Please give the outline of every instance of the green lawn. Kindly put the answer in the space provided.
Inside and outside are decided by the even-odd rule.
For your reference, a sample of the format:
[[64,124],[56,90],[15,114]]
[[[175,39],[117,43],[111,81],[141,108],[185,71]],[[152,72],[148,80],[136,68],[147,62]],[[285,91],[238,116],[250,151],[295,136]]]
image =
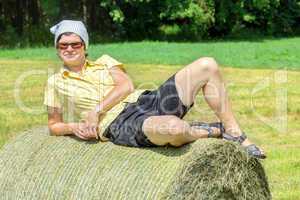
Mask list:
[[[260,39],[253,41],[223,41],[209,42],[187,43],[148,42],[126,43],[103,44],[95,45],[91,45],[89,50],[91,59],[93,59],[104,53],[110,54],[111,55],[126,63],[177,65],[184,65],[201,56],[212,56],[216,58],[221,65],[225,66],[247,68],[271,68],[276,69],[281,68],[296,69],[300,69],[300,37],[295,38],[281,39]],[[53,48],[33,48],[35,49],[0,50],[0,59],[36,60],[49,60],[56,59],[56,55]]]
[[[275,70],[275,68],[300,69],[300,45],[295,44],[300,42],[300,38],[261,41],[253,42],[226,42],[206,43],[170,43],[172,44],[152,42],[98,45],[90,46],[91,57],[95,58],[103,53],[111,54],[126,64],[126,69],[137,87],[144,83],[142,87],[153,87],[160,84],[183,65],[200,56],[207,55],[216,57],[221,64],[229,93],[236,116],[244,130],[252,140],[262,147],[267,153],[268,159],[263,162],[268,176],[273,198],[279,200],[284,199],[295,200],[299,199],[300,193],[300,110],[300,92],[299,83],[300,71],[296,70],[283,71]],[[10,138],[14,137],[22,130],[40,125],[46,125],[47,117],[42,101],[43,97],[43,90],[47,77],[47,73],[61,66],[55,55],[54,48],[40,48],[42,49],[0,50],[0,73],[2,78],[0,82],[0,148]],[[210,111],[200,94],[191,112],[186,116],[186,120],[194,120],[211,121],[215,120],[214,114]],[[280,104],[284,99],[285,92],[287,92],[287,129],[277,130],[280,123],[280,109],[284,108],[285,104]],[[15,88],[20,88],[19,93]],[[20,108],[26,107],[27,111]],[[277,80],[281,78],[281,82]]]

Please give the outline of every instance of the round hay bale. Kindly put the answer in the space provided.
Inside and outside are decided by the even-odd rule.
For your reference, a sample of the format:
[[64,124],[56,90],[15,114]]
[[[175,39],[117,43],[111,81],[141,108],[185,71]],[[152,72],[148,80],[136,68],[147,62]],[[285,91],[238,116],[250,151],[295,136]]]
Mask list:
[[133,148],[118,146],[109,142],[103,143],[99,142],[81,141],[73,137],[61,137],[49,136],[47,127],[42,127],[24,132],[2,148],[0,154],[0,189],[1,199],[39,200],[56,199],[80,199],[84,200],[91,199],[111,200],[120,199],[167,199],[188,200],[193,199],[197,200],[218,199],[245,199],[258,200],[271,199],[268,183],[262,165],[256,159],[250,158],[236,144],[215,139],[203,139],[180,148],[163,147],[159,148]]

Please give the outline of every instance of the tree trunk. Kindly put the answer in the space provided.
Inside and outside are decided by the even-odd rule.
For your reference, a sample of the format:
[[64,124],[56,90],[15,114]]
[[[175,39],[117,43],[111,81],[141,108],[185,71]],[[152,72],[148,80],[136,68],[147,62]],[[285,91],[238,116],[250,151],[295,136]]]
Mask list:
[[82,6],[83,20],[86,25],[87,25],[88,20],[87,17],[87,4],[86,0],[82,0],[81,4],[82,2]]
[[39,25],[40,21],[40,15],[41,17],[40,12],[41,14],[40,9],[40,4],[39,0],[30,0],[29,3],[30,1],[28,9],[29,13],[28,12],[30,19],[31,17],[31,21],[32,25]]
[[15,16],[13,18],[13,24],[16,29],[18,34],[21,35],[23,34],[24,17],[24,1],[22,0],[16,0],[15,14]]

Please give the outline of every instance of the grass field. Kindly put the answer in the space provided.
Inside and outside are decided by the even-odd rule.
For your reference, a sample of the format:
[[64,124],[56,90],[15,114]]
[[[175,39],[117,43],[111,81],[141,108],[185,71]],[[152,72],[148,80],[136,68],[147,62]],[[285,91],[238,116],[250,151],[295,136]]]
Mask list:
[[[91,58],[93,59],[104,53],[109,54],[125,63],[153,64],[176,65],[184,65],[201,56],[213,56],[224,66],[244,68],[269,68],[276,69],[281,68],[296,69],[300,69],[300,38],[276,39],[260,39],[248,41],[220,41],[210,42],[188,43],[147,42],[127,43],[104,44],[90,46],[89,53]],[[36,60],[42,60],[46,61],[56,59],[56,55],[53,48],[36,48],[32,49],[22,49],[12,50],[8,49],[0,51],[0,59]]]
[[[196,58],[202,56],[214,56],[221,64],[224,75],[235,113],[243,129],[251,139],[267,151],[268,159],[263,161],[269,180],[273,197],[275,199],[298,200],[300,195],[300,98],[299,78],[300,74],[300,44],[300,38],[246,42],[223,42],[194,44],[190,43],[173,43],[173,44],[153,42],[99,45],[91,46],[90,57],[95,58],[103,53],[112,55],[124,62],[127,70],[138,88],[143,82],[143,87],[153,87],[161,83],[184,65]],[[2,78],[0,82],[0,148],[10,138],[14,137],[19,131],[36,126],[46,124],[47,116],[42,102],[43,98],[43,90],[47,77],[47,73],[59,68],[60,64],[57,59],[53,48],[0,50],[0,73]],[[214,121],[215,117],[203,100],[200,94],[191,112],[186,116],[186,120]],[[283,127],[287,119],[287,128]],[[289,71],[278,71],[284,68]]]

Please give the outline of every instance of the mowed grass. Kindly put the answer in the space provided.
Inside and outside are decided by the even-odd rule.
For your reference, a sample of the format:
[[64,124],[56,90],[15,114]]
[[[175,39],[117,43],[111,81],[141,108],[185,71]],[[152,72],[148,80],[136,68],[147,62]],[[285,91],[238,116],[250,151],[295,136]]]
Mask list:
[[[249,68],[296,69],[300,69],[300,36],[294,38],[272,39],[260,39],[248,41],[214,41],[208,42],[206,41],[194,43],[188,43],[146,42],[128,42],[108,44],[103,44],[91,45],[89,49],[89,56],[94,59],[105,53],[110,55],[126,63],[176,65],[184,65],[202,56],[210,56],[215,57],[220,64],[224,66],[244,68]],[[0,59],[29,60],[56,60],[56,54],[54,48],[44,48],[6,49],[0,50]]]
[[[253,61],[250,54],[248,60],[239,59],[238,48],[241,52],[241,57],[248,56],[242,52],[242,48],[237,47],[232,43],[233,47],[222,50],[218,48],[210,51],[210,56],[218,55],[217,60],[223,60],[221,67],[236,117],[249,138],[259,145],[267,152],[268,158],[262,163],[265,167],[274,199],[298,200],[300,195],[300,105],[300,95],[299,80],[300,72],[291,70],[287,71],[277,69],[284,67],[274,61],[266,60],[266,56],[277,56],[271,52],[261,53],[262,58]],[[0,74],[2,78],[0,82],[0,148],[10,139],[17,135],[21,131],[36,126],[47,124],[47,116],[43,101],[43,91],[48,75],[59,68],[60,64],[55,55],[54,49],[40,49],[16,50],[0,50]],[[192,59],[202,55],[201,51],[203,46],[203,52],[210,48],[202,44],[179,44],[155,43],[150,42],[116,45],[118,44],[92,46],[90,52],[94,52],[90,57],[95,58],[104,53],[110,54],[124,62],[128,73],[134,81],[136,88],[156,88],[184,65],[189,63]],[[284,46],[300,40],[296,38],[283,41],[272,41],[274,46],[269,50],[281,52],[288,51],[286,69],[300,69],[300,61],[293,58],[300,52],[292,49],[298,45]],[[187,120],[215,121],[216,117],[206,104],[202,96],[198,95],[194,106],[185,118]],[[240,63],[243,68],[237,68],[233,63]],[[275,69],[256,69],[261,67]],[[221,45],[212,43],[211,46],[216,46]],[[183,53],[176,52],[181,48]],[[279,45],[277,50],[275,43]],[[286,119],[287,127],[284,127]],[[190,48],[194,45],[196,49]],[[232,53],[227,55],[228,51]],[[257,46],[261,45],[257,42]],[[140,45],[140,53],[138,51]]]

